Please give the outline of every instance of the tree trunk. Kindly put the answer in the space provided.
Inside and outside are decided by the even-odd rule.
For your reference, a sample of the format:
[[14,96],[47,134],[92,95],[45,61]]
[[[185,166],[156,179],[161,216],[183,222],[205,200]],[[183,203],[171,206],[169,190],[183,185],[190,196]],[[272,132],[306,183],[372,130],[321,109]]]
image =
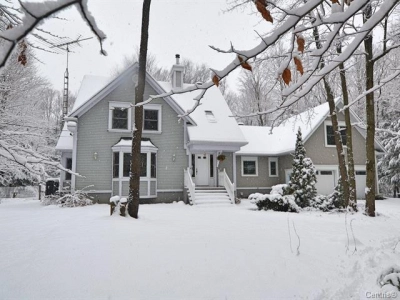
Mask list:
[[[345,158],[341,136],[338,123],[335,103],[332,89],[325,77],[324,76],[323,81],[324,85],[327,96],[327,100],[329,107],[335,142],[338,159],[339,171],[343,188],[344,205],[347,207],[349,200],[349,188],[348,177]],[[316,43],[317,50],[318,49],[322,48],[318,28],[314,26],[313,33]],[[322,57],[320,69],[324,68],[324,61]]]
[[[375,147],[374,143],[375,133],[375,116],[374,93],[371,92],[366,95],[366,120],[367,124],[366,137],[366,191],[365,189],[366,203],[365,212],[368,216],[375,217],[375,177],[376,173],[375,162]],[[366,91],[370,90],[374,85],[374,70],[373,51],[373,37],[371,32],[364,41],[364,45],[366,54]],[[364,23],[372,17],[372,8],[371,3],[368,3],[363,12]]]
[[[344,112],[345,116],[346,130],[346,134],[347,142],[346,140],[347,152],[348,179],[349,191],[349,201],[346,207],[349,206],[353,211],[357,211],[357,201],[356,184],[355,175],[354,160],[352,138],[352,131],[350,115],[350,110],[346,109]],[[349,104],[349,98],[347,86],[347,82],[345,70],[343,62],[339,64],[341,84],[343,99],[343,103],[345,106]],[[340,42],[337,47],[337,52],[340,54],[342,50]]]
[[339,167],[339,171],[342,182],[343,188],[344,206],[347,207],[349,203],[349,188],[348,177],[345,158],[343,146],[341,138],[341,135],[338,122],[336,108],[333,93],[331,88],[325,77],[323,79],[324,85],[327,95],[327,101],[329,105],[329,108],[334,135],[338,159]]
[[[130,216],[137,219],[138,217],[140,193],[140,185],[141,143],[143,123],[143,106],[137,106],[135,109],[135,124],[133,132],[130,172],[130,186],[128,203],[128,212]],[[150,8],[151,0],[143,0],[142,18],[141,37],[139,60],[138,83],[135,89],[135,104],[142,102],[144,94],[146,73],[146,66],[148,42],[148,33],[150,13]]]

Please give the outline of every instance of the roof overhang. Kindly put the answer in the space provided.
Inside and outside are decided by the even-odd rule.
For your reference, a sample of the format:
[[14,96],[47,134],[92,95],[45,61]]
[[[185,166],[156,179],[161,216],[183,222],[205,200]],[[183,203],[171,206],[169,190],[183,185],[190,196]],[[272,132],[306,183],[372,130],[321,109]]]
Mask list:
[[238,142],[231,142],[209,141],[190,141],[187,145],[188,149],[192,152],[199,151],[218,151],[235,152],[239,151],[241,147],[248,143]]
[[[112,147],[112,151],[115,152],[130,152],[130,151],[132,147],[132,138],[121,138],[118,143],[117,143],[113,146]],[[144,138],[142,138],[141,143],[141,151],[146,152],[157,152],[158,148],[152,143],[150,139]]]

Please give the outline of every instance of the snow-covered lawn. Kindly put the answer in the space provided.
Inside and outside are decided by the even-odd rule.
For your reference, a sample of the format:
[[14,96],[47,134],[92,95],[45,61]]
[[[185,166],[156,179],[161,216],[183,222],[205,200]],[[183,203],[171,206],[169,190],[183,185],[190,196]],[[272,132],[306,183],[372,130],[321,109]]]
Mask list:
[[[316,212],[288,213],[257,211],[247,200],[236,206],[214,207],[187,206],[180,203],[171,204],[141,205],[139,220],[109,215],[109,208],[106,204],[79,208],[61,208],[54,206],[41,206],[38,200],[21,200],[9,199],[0,203],[0,299],[274,299],[278,298],[333,299],[365,298],[365,292],[379,292],[375,279],[384,268],[395,264],[400,265],[400,244],[394,249],[400,237],[400,199],[392,199],[376,202],[378,217],[370,218],[358,213],[347,217],[350,242],[349,249],[346,253],[347,239],[344,214],[331,214]],[[295,255],[299,242],[293,227],[293,222],[300,239],[300,255]],[[350,222],[356,239],[356,252]],[[290,226],[291,247],[288,230],[288,221]]]

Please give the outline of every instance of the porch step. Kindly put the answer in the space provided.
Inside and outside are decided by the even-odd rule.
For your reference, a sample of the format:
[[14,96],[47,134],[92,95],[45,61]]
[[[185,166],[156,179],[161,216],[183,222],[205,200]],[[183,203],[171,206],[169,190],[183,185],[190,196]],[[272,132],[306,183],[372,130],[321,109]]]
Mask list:
[[229,196],[225,188],[223,187],[212,187],[200,186],[196,186],[195,188],[194,203],[197,205],[211,205],[209,206],[218,205],[230,205],[231,203]]

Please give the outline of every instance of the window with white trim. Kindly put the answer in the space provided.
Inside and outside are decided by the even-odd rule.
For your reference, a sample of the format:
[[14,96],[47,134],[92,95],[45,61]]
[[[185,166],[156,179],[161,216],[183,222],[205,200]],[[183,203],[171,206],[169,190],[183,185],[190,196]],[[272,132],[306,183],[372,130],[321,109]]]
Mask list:
[[[334,146],[336,145],[335,142],[333,126],[331,125],[326,124],[325,127],[326,138],[325,142],[326,146]],[[340,125],[339,124],[339,128],[341,135],[342,142],[345,147],[347,142],[346,130],[346,126]]]
[[270,157],[268,158],[269,166],[269,177],[277,177],[279,176],[278,169],[278,158],[276,157]]
[[143,109],[143,132],[148,133],[160,133],[161,131],[161,105],[153,104],[149,104],[151,105],[145,105]]
[[[131,153],[125,152],[113,152],[113,178],[129,178],[130,174]],[[156,169],[157,165],[156,160],[156,152],[147,152],[139,154],[141,159],[140,166],[140,178],[156,178]]]
[[122,132],[131,130],[131,107],[130,103],[124,102],[109,102],[109,115],[108,130],[111,131]]
[[242,172],[242,176],[258,176],[258,158],[256,157],[242,157],[241,160]]

